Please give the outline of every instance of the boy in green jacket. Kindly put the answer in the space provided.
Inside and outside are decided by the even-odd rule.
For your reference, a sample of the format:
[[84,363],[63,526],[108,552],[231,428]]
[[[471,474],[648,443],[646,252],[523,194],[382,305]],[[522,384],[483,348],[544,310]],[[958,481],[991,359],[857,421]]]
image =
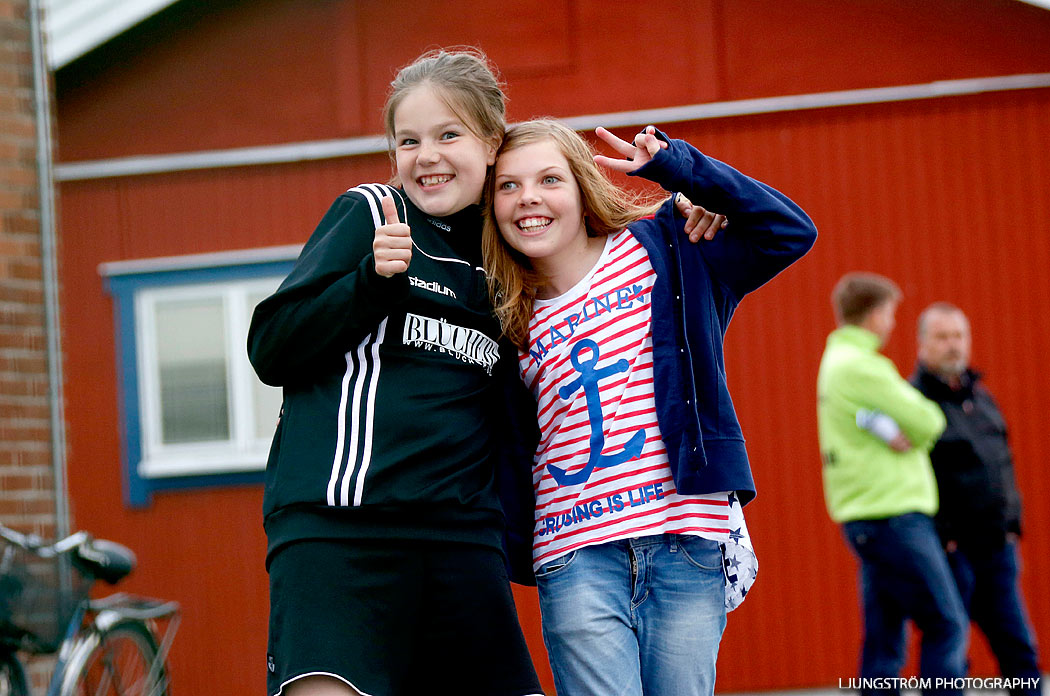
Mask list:
[[822,456],[825,499],[831,517],[842,529],[860,564],[865,623],[860,685],[862,693],[891,690],[905,661],[904,621],[910,617],[923,634],[920,667],[923,691],[954,692],[948,680],[965,676],[968,628],[966,614],[931,518],[938,509],[937,486],[928,453],[946,425],[942,411],[901,377],[892,361],[877,352],[893,331],[900,291],[892,281],[874,273],[849,273],[838,282],[832,296],[838,328],[829,335],[818,375],[818,431]]

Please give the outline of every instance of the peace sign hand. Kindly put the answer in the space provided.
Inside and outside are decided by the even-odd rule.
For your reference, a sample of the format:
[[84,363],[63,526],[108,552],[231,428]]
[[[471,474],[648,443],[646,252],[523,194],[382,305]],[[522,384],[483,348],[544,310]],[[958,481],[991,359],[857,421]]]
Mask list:
[[400,221],[394,201],[391,196],[386,196],[381,201],[384,218],[388,223],[375,228],[375,237],[373,245],[376,272],[383,277],[391,277],[398,273],[407,271],[412,253],[411,231],[408,225]]
[[602,155],[595,155],[594,160],[596,164],[624,173],[630,173],[647,164],[660,149],[665,149],[669,146],[655,136],[656,128],[648,125],[642,132],[635,136],[633,144],[621,139],[602,127],[598,127],[595,131],[596,135],[625,157],[625,159],[610,158]]

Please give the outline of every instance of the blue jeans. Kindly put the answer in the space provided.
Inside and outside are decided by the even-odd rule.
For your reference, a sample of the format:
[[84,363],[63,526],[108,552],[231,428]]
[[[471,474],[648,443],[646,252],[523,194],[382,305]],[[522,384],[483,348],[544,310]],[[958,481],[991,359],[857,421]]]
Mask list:
[[719,543],[687,535],[656,535],[584,547],[544,564],[536,574],[544,639],[559,696],[710,696],[714,689],[718,645],[726,624],[725,580]]
[[860,562],[865,631],[861,661],[861,678],[898,677],[905,661],[905,621],[910,617],[922,633],[920,672],[922,677],[966,677],[969,621],[931,517],[918,513],[911,513],[885,519],[851,521],[843,525],[844,533]]
[[[1004,677],[1040,678],[1035,648],[1035,639],[1028,620],[1018,585],[1018,561],[1016,544],[1012,540],[999,549],[978,549],[963,547],[947,555],[963,601],[970,616],[987,638],[989,646],[999,662],[1001,672]],[[1037,688],[1012,692],[1036,694]]]

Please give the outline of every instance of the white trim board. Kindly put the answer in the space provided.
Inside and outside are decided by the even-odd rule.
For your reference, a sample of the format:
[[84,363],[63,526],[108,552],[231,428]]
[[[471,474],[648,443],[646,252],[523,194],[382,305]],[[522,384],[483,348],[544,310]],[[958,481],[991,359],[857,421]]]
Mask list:
[[286,245],[280,246],[185,255],[107,262],[98,265],[98,271],[101,276],[108,277],[167,271],[180,271],[286,261],[295,261],[302,249],[302,245]]
[[[669,123],[803,110],[961,96],[992,92],[1050,87],[1050,72],[993,77],[940,81],[922,84],[817,93],[699,104],[653,109],[578,116],[560,119],[567,125],[582,132],[600,126],[613,127]],[[62,182],[239,166],[279,164],[381,153],[388,151],[384,136],[359,137],[255,147],[60,163],[56,164],[54,170],[56,180]]]

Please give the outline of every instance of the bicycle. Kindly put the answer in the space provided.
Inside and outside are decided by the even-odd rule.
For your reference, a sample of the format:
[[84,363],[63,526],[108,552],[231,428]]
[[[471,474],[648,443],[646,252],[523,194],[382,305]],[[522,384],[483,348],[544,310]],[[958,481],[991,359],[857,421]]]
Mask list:
[[135,556],[131,550],[114,542],[93,538],[83,530],[48,545],[37,535],[26,535],[0,524],[0,538],[6,543],[0,556],[0,696],[30,696],[29,686],[19,651],[35,654],[57,654],[57,660],[47,688],[47,696],[171,696],[167,658],[180,618],[179,603],[120,593],[95,600],[88,597],[88,591],[97,580],[116,585],[135,568]]

